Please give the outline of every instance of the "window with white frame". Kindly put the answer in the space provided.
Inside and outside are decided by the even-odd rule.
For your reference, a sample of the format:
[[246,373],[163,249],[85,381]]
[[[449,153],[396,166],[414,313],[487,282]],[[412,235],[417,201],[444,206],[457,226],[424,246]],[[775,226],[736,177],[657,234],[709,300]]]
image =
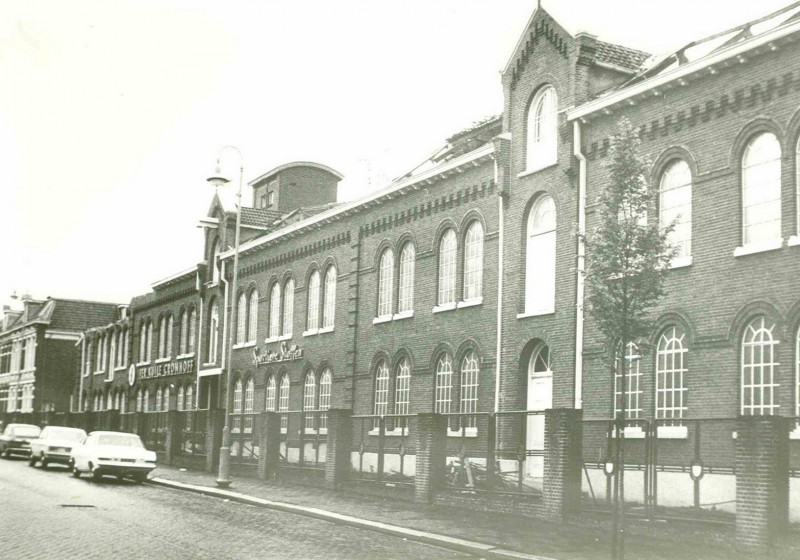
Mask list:
[[266,390],[266,403],[265,410],[270,411],[276,411],[276,380],[274,375],[271,375],[268,380]]
[[[675,326],[671,326],[662,333],[659,339],[656,356],[656,419],[679,419],[683,418],[687,409],[686,402],[686,357],[687,349],[684,343],[685,336],[684,332]],[[675,426],[680,424],[676,421]]]
[[742,160],[743,239],[744,245],[781,239],[781,149],[779,141],[774,134],[765,132],[754,137],[747,145]]
[[335,266],[331,265],[326,272],[324,286],[323,309],[323,322],[322,327],[327,328],[334,327],[335,316],[336,298],[337,272]]
[[408,312],[413,310],[414,298],[415,249],[413,243],[409,241],[403,245],[400,253],[399,274],[398,313]]
[[[386,416],[389,412],[389,385],[390,381],[389,370],[385,361],[380,361],[376,367],[375,382],[375,388],[374,409],[373,414],[376,416]],[[374,427],[378,428],[380,423],[379,418],[375,418]]]
[[189,315],[188,340],[188,353],[193,354],[195,350],[196,331],[196,327],[197,317],[196,310],[193,306]]
[[525,286],[525,313],[530,314],[554,312],[555,302],[556,264],[556,211],[554,202],[552,197],[545,195],[535,201],[530,211],[527,224]]
[[436,368],[435,381],[435,412],[441,414],[449,414],[451,411],[453,380],[453,367],[452,360],[449,354],[445,353],[438,359]]
[[555,89],[548,85],[540,89],[533,98],[528,110],[527,123],[526,170],[533,171],[557,163],[557,114],[558,104]]
[[[394,413],[400,415],[408,415],[410,412],[410,387],[411,375],[409,363],[407,359],[403,357],[398,364],[396,369],[395,390],[395,402]],[[400,421],[402,425],[405,425],[405,419]]]
[[476,220],[469,226],[465,237],[464,256],[464,294],[463,299],[467,301],[482,298],[483,249],[484,233],[482,224]]
[[241,379],[237,379],[234,386],[232,409],[232,416],[231,431],[238,434],[241,430],[241,419],[243,396],[243,385]]
[[250,292],[248,302],[248,314],[247,337],[247,343],[254,343],[256,340],[258,313],[258,291],[254,287]]
[[313,371],[308,371],[305,378],[303,397],[304,424],[305,430],[314,430],[315,420],[313,411],[315,410],[316,388],[316,379]]
[[166,385],[164,388],[162,406],[162,411],[168,411],[170,408],[170,399],[171,393],[170,386]]
[[393,253],[390,248],[386,248],[381,255],[379,260],[378,283],[378,302],[377,317],[385,317],[391,315],[392,311],[393,295],[393,282],[394,262]]
[[293,278],[289,277],[285,282],[283,292],[283,311],[282,334],[287,337],[292,335],[293,331],[294,298],[295,285]]
[[155,402],[154,411],[158,412],[162,410],[162,397],[163,395],[161,386],[156,389]]
[[142,395],[142,411],[146,413],[150,411],[150,397],[149,388],[145,388]]
[[[460,412],[463,414],[473,414],[477,412],[479,377],[480,370],[477,354],[473,351],[469,351],[464,357],[462,361],[461,368]],[[477,425],[477,419],[474,415],[463,418],[461,425],[464,427],[475,428]]]
[[774,336],[775,324],[764,316],[759,316],[750,321],[744,332],[741,351],[741,415],[771,415],[776,413],[779,407],[777,400],[777,389],[779,385],[776,380],[778,363],[776,353],[776,349],[779,342]]
[[247,298],[245,293],[241,292],[238,297],[237,302],[237,317],[235,335],[235,344],[240,345],[245,344],[246,338],[247,304]]
[[691,255],[692,221],[692,178],[691,171],[687,163],[682,160],[674,160],[667,167],[661,177],[659,195],[659,211],[660,225],[662,229],[675,222],[674,230],[669,234],[668,241],[671,245],[678,248],[677,257],[687,257]]
[[165,358],[171,358],[172,356],[173,333],[174,329],[174,323],[172,315],[170,314],[167,319],[166,342]]
[[309,277],[307,307],[307,330],[311,330],[318,329],[319,325],[319,309],[320,287],[320,275],[318,270],[314,270]]
[[252,433],[254,422],[253,414],[254,412],[254,381],[251,376],[248,380],[245,386],[244,399],[244,433]]
[[285,431],[288,427],[288,414],[284,414],[289,411],[289,403],[290,383],[288,374],[286,374],[282,377],[279,389],[278,402],[278,412],[283,413],[281,416],[281,429]]
[[270,293],[269,338],[276,338],[280,336],[281,324],[281,288],[279,283],[275,282],[272,287]]
[[219,239],[215,239],[213,243],[211,254],[211,258],[210,265],[212,273],[212,283],[218,283],[220,278],[220,271],[218,265],[218,260],[219,250],[220,244]]
[[164,359],[167,355],[166,349],[167,331],[167,316],[162,316],[159,321],[159,328],[158,351],[158,359]]
[[188,321],[188,315],[187,310],[183,309],[180,314],[180,321],[179,344],[179,354],[183,355],[187,353]]
[[320,378],[319,387],[319,400],[318,409],[321,410],[319,424],[320,430],[327,430],[327,418],[328,416],[326,411],[330,409],[332,382],[332,374],[330,368],[324,369]]
[[217,363],[218,359],[219,329],[219,310],[217,302],[213,300],[209,316],[209,334],[207,358],[209,363]]
[[456,286],[456,272],[457,240],[455,231],[449,228],[442,236],[440,240],[439,247],[438,284],[438,305],[450,304],[455,302]]
[[641,399],[642,393],[641,382],[642,376],[640,367],[641,359],[637,345],[630,341],[626,346],[624,367],[621,357],[622,352],[621,343],[617,349],[615,362],[614,389],[615,396],[614,405],[614,414],[615,418],[621,415],[624,409],[624,419],[631,420],[640,418],[642,414],[642,404]]

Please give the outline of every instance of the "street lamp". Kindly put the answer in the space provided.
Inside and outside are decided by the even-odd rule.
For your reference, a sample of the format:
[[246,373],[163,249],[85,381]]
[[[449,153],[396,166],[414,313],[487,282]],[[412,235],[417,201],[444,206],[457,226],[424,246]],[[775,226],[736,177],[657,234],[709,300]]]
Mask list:
[[[219,164],[221,153],[227,149],[233,150],[239,155],[240,165],[239,180],[236,203],[236,220],[234,250],[233,277],[232,283],[229,287],[230,301],[228,302],[230,306],[228,325],[227,365],[226,370],[224,423],[221,444],[218,477],[216,482],[219,487],[225,488],[231,485],[230,475],[230,456],[231,440],[229,416],[229,404],[233,362],[232,358],[233,334],[233,300],[238,283],[238,268],[240,239],[241,205],[243,174],[243,156],[240,150],[233,146],[225,146],[219,149],[215,173],[206,180],[216,187],[226,184],[230,181],[221,174]],[[216,262],[211,264],[216,267]]]

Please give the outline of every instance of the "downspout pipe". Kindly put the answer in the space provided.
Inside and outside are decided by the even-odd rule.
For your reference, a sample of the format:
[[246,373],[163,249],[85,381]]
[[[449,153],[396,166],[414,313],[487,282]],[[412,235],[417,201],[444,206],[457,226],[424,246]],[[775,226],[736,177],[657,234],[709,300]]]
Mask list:
[[507,174],[501,167],[508,152],[505,148],[510,144],[511,134],[505,133],[498,136],[495,140],[494,177],[498,192],[498,244],[499,248],[498,255],[498,267],[496,333],[495,381],[494,412],[499,412],[500,402],[502,351],[502,330],[504,295],[504,211],[505,200],[508,195]]
[[575,339],[575,352],[574,409],[582,409],[582,385],[584,330],[585,264],[585,245],[584,238],[586,230],[586,159],[581,150],[581,125],[579,120],[574,120],[573,125],[573,154],[578,161],[579,166],[578,181],[578,234],[576,278],[576,316]]

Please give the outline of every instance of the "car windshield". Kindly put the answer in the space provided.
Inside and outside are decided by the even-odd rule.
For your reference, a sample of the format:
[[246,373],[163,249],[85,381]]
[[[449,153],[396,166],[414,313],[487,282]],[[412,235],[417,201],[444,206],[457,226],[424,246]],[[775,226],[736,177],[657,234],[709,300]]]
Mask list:
[[11,432],[13,436],[20,437],[36,437],[40,434],[40,429],[35,426],[15,426]]
[[46,437],[52,439],[57,439],[73,441],[81,441],[85,438],[85,434],[82,430],[62,428],[63,429],[49,429],[47,432]]
[[124,446],[140,448],[143,446],[138,436],[134,435],[103,435],[98,437],[98,445],[105,445]]

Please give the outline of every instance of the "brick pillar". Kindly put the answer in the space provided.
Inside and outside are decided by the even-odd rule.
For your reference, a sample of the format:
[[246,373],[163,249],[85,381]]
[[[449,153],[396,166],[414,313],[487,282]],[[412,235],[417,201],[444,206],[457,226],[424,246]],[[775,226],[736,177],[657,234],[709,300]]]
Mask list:
[[352,411],[347,409],[330,409],[327,413],[327,422],[328,430],[326,448],[325,486],[330,489],[337,489],[346,480],[350,473],[352,438],[352,421],[351,417]]
[[763,548],[772,546],[778,533],[787,526],[789,503],[789,419],[775,416],[741,416],[737,422],[736,457],[735,469],[736,475],[736,540],[740,545]]
[[164,444],[165,458],[165,463],[169,465],[173,464],[180,451],[183,427],[183,419],[177,410],[169,410],[167,413],[167,420],[165,432],[165,440]]
[[114,431],[121,431],[120,420],[120,415],[118,410],[108,410],[107,413],[107,419],[108,429]]
[[418,416],[416,458],[415,493],[414,501],[418,503],[430,503],[436,491],[442,488],[445,480],[447,432],[447,417],[433,413],[420,413]]
[[206,435],[205,443],[206,453],[206,472],[212,473],[216,471],[219,463],[219,454],[222,437],[222,431],[224,424],[224,416],[225,410],[220,408],[215,409],[210,409],[207,416]]
[[555,521],[563,521],[566,515],[580,511],[582,454],[582,409],[547,409],[545,413],[545,435],[543,489],[543,503],[546,516]]
[[279,461],[280,443],[280,414],[270,411],[265,411],[260,414],[260,419],[261,427],[259,435],[259,457],[258,461],[257,474],[260,479],[265,480],[271,478],[275,475]]

